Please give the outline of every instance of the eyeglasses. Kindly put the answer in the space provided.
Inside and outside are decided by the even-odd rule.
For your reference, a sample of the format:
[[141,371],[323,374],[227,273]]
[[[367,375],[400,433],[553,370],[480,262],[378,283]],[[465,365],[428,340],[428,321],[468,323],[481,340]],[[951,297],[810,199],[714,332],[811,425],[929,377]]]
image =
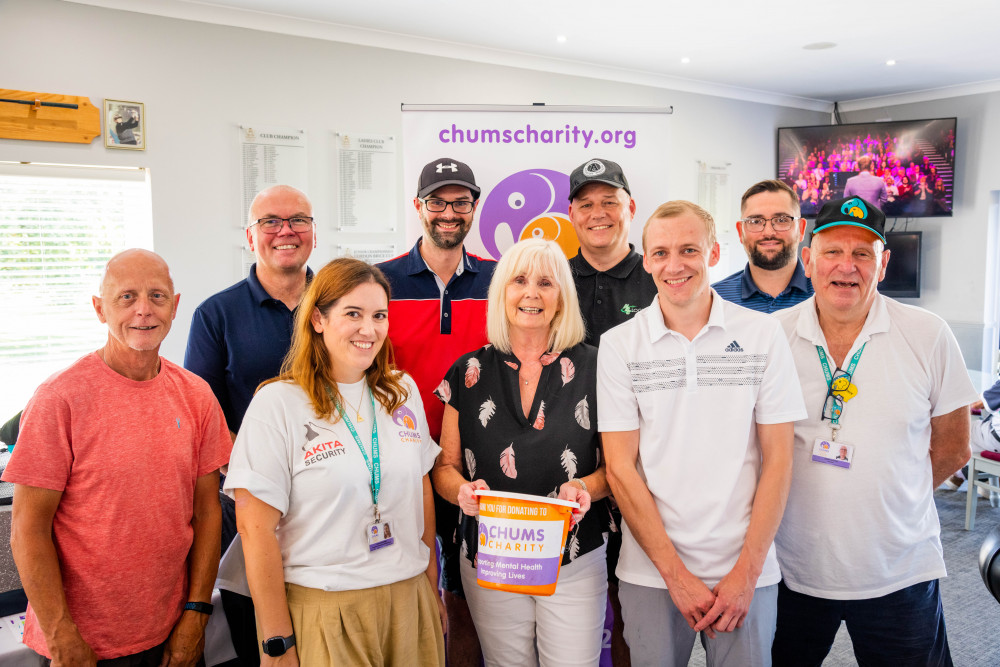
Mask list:
[[754,216],[743,219],[741,221],[747,231],[756,232],[762,231],[765,227],[766,223],[770,221],[773,230],[778,232],[791,230],[796,218],[788,215],[778,215],[771,218],[766,218],[758,216]]
[[444,212],[450,204],[455,214],[468,214],[473,211],[475,202],[467,200],[448,201],[441,199],[424,199],[418,198],[426,207],[429,212]]
[[834,386],[838,384],[836,380],[844,378],[850,383],[851,375],[842,370],[837,369],[830,383],[824,402],[823,409],[821,413],[821,420],[838,420],[843,410],[844,404],[844,400],[841,396],[834,393]]
[[279,232],[283,227],[285,222],[288,222],[290,229],[295,232],[302,232],[309,231],[312,227],[314,217],[298,216],[297,217],[287,218],[270,217],[258,219],[254,224],[258,225],[259,229],[265,233],[273,234]]

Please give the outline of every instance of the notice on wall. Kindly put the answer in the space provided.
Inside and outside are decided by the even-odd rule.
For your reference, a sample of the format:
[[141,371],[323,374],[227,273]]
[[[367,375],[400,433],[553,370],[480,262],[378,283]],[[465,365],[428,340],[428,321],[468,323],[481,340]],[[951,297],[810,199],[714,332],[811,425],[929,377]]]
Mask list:
[[698,187],[697,204],[708,211],[715,221],[717,237],[720,247],[720,260],[715,266],[710,268],[710,279],[714,282],[732,274],[736,269],[731,269],[731,263],[737,261],[742,267],[743,257],[738,237],[735,231],[732,207],[731,179],[729,171],[730,163],[726,162],[710,163],[699,160],[697,183]]
[[337,245],[335,255],[339,257],[344,256],[362,260],[372,264],[394,258],[397,254],[397,244],[345,243]]
[[291,186],[308,193],[308,179],[306,153],[306,135],[304,130],[284,128],[265,128],[240,125],[239,129],[241,154],[241,215],[239,226],[246,226],[251,203],[258,192],[270,186],[282,184]]
[[394,135],[383,135],[338,133],[336,137],[339,193],[338,227],[340,231],[374,232],[391,232],[396,230],[398,210],[396,179],[396,143]]

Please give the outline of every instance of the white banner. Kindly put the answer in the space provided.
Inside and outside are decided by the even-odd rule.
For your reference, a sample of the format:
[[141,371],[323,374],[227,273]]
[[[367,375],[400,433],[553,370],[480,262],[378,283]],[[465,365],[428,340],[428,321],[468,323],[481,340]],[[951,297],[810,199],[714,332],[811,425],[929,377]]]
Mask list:
[[[443,157],[460,160],[471,167],[482,190],[476,223],[464,244],[471,253],[496,259],[516,241],[538,235],[557,241],[569,257],[576,255],[578,243],[567,215],[570,172],[595,156],[620,163],[638,207],[629,238],[640,249],[642,225],[656,207],[669,199],[667,184],[667,138],[669,109],[610,107],[454,107],[403,105],[404,197],[408,203],[415,197],[417,179],[424,164]],[[405,222],[408,244],[412,245],[423,231],[411,206],[407,205]]]

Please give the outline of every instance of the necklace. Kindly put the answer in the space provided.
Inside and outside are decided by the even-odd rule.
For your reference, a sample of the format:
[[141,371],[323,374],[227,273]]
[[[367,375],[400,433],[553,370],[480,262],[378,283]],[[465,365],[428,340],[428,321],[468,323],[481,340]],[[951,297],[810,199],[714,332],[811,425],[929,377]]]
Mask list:
[[355,422],[363,422],[364,420],[360,413],[360,408],[363,404],[363,399],[366,385],[364,385],[358,400],[358,407],[355,407],[352,403],[348,401],[344,392],[340,392],[341,397],[356,414]]

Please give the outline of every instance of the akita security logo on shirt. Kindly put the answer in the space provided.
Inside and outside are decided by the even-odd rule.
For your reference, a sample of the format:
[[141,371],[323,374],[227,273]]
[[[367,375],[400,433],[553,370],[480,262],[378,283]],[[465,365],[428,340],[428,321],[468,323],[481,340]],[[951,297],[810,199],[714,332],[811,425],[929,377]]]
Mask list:
[[415,415],[406,405],[400,405],[392,414],[393,423],[401,427],[399,434],[401,442],[408,442],[417,443],[421,442],[421,436],[417,428]]
[[306,442],[300,447],[304,453],[304,466],[310,466],[318,463],[323,460],[346,454],[345,446],[339,441],[330,437],[334,431],[311,421],[304,424],[306,435]]

